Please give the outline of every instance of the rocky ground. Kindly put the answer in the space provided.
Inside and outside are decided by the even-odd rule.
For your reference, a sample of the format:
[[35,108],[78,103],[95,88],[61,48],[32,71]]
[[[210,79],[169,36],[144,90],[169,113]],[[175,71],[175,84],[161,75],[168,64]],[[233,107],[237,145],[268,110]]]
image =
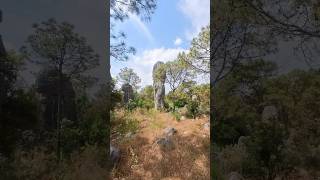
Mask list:
[[[139,122],[138,132],[134,133],[129,132],[121,136],[114,133],[111,139],[113,146],[119,150],[120,157],[119,162],[113,170],[112,175],[114,179],[132,179],[137,180],[142,179],[150,180],[154,179],[173,180],[188,180],[201,179],[205,180],[210,179],[209,156],[209,150],[210,146],[209,142],[210,132],[208,126],[209,118],[205,117],[194,119],[186,119],[178,122],[170,113],[141,113],[137,112],[131,115]],[[114,151],[116,156],[118,151]]]

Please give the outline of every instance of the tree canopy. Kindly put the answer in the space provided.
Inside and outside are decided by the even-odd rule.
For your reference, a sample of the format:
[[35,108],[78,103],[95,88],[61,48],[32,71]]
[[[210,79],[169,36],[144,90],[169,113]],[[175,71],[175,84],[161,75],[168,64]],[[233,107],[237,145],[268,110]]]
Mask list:
[[120,70],[120,71],[117,77],[118,80],[123,84],[128,84],[130,85],[136,90],[140,87],[138,86],[141,81],[140,77],[134,72],[132,68],[128,68],[126,67],[121,69]]

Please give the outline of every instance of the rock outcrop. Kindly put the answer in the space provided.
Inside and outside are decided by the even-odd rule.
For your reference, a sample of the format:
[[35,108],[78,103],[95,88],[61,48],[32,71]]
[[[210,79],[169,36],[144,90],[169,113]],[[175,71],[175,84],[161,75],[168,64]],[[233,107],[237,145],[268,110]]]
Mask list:
[[120,150],[117,148],[111,145],[110,146],[110,159],[112,167],[116,166],[119,162],[120,160]]
[[164,135],[167,136],[171,136],[175,134],[176,132],[177,134],[177,130],[176,129],[172,127],[169,127],[164,130]]
[[160,110],[162,110],[164,107],[165,88],[166,73],[164,65],[164,63],[159,61],[159,62],[156,63],[153,68],[153,81],[154,93],[154,97],[155,109]]
[[128,104],[129,101],[133,99],[133,88],[130,84],[126,83],[122,85],[121,89],[123,92],[123,100],[124,104]]

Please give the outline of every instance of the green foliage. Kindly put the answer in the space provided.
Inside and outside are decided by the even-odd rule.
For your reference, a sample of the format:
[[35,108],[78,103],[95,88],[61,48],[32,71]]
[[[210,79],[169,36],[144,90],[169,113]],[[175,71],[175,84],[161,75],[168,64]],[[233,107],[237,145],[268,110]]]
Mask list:
[[181,117],[181,114],[175,111],[171,112],[171,113],[177,121],[180,121]]
[[154,107],[153,87],[151,86],[145,86],[140,92],[136,92],[134,95],[134,98],[130,100],[126,106],[127,110],[131,111],[135,109],[140,108],[144,109],[144,108],[148,110]]
[[168,61],[165,65],[166,73],[166,82],[169,86],[171,89],[171,91],[175,91],[182,83],[192,80],[195,76],[195,75],[191,70],[190,68],[183,59],[183,54],[179,54],[176,60],[172,61]]
[[153,80],[157,82],[160,81],[165,81],[166,77],[166,66],[163,62],[159,61],[154,65],[153,70]]
[[105,145],[106,141],[106,135],[109,134],[109,128],[107,123],[106,125],[106,120],[107,114],[106,110],[103,104],[101,103],[94,103],[90,108],[89,106],[87,110],[83,116],[81,120],[80,119],[79,127],[83,141],[82,143],[85,144],[96,145],[94,144],[101,145]]
[[108,89],[107,84],[102,84],[100,87],[100,88],[96,94],[95,97],[97,99],[96,103],[101,103],[101,105],[102,107],[104,103],[105,105],[108,100],[108,96],[110,96],[111,101],[110,102],[110,110],[114,110],[117,106],[118,105],[121,103],[122,99],[122,95],[121,91],[116,89],[115,87],[116,81],[117,80],[113,79],[111,85],[112,86],[108,88],[112,89],[110,95]]
[[154,91],[153,86],[149,85],[149,86],[144,87],[138,95],[138,98],[141,98],[143,102],[143,105],[140,107],[144,108],[148,109],[148,110],[154,107]]
[[217,119],[214,123],[216,139],[214,141],[220,145],[234,144],[240,136],[247,136],[250,132],[253,126],[253,122],[259,118],[259,113],[261,113],[265,104],[264,100],[265,100],[264,96],[267,92],[267,82],[268,78],[272,78],[276,67],[274,64],[260,60],[255,61],[250,61],[246,64],[239,65],[229,77],[220,82],[215,90],[215,95],[218,114],[216,114]]
[[0,132],[0,153],[7,155],[11,155],[14,150],[18,145],[18,140],[22,139],[22,131],[27,130],[34,130],[38,128],[40,124],[39,113],[39,101],[37,97],[33,91],[28,91],[18,90],[12,92],[12,96],[8,97],[6,101],[2,105],[1,121]]
[[126,68],[120,69],[119,75],[118,73],[117,80],[118,80],[123,84],[128,84],[132,86],[136,91],[139,87],[138,85],[141,81],[140,77],[133,71],[133,69],[125,67]]
[[198,36],[192,40],[191,45],[190,52],[186,55],[182,54],[181,60],[182,58],[192,69],[198,73],[203,74],[209,74],[210,72],[210,26],[207,26],[203,28],[202,29]]
[[113,21],[119,21],[117,20],[123,21],[129,17],[129,13],[138,15],[139,16],[143,18],[143,19],[150,20],[151,16],[156,8],[157,2],[156,0],[128,0],[130,1],[124,0],[110,0],[110,4],[111,26],[110,27],[111,32],[110,39],[110,55],[115,59],[120,61],[124,61],[128,60],[129,56],[127,55],[132,54],[136,52],[134,48],[132,47],[127,47],[127,45],[125,41],[126,40],[126,36],[123,32],[119,32],[115,33],[114,28],[116,23]]
[[165,98],[166,103],[169,105],[168,110],[174,114],[178,113],[177,111],[182,110],[180,109],[186,108],[186,113],[181,115],[181,111],[180,113],[180,117],[182,115],[187,116],[193,118],[203,114],[209,114],[209,102],[210,88],[209,84],[202,84],[198,85],[194,82],[193,81],[183,82],[180,86],[179,85],[175,91],[170,91]]
[[[0,57],[0,88],[1,86],[0,95],[0,103],[5,102],[5,99],[10,92],[11,90],[12,92],[14,84],[16,81],[16,77],[17,79],[18,72],[22,66],[24,62],[22,56],[18,54],[14,51],[10,51],[5,55]],[[1,112],[1,108],[0,110]]]
[[116,116],[115,119],[112,120],[114,124],[115,129],[115,133],[116,132],[122,135],[125,135],[130,132],[132,133],[136,133],[138,130],[139,126],[139,122],[135,119],[132,116],[132,112],[128,111],[125,111],[123,115],[119,116]]
[[194,118],[199,114],[199,102],[196,101],[198,100],[191,100],[191,102],[190,100],[186,106],[188,111],[187,117],[188,116]]
[[[267,122],[260,122],[255,126],[247,144],[247,149],[249,156],[251,160],[248,164],[252,163],[252,160],[256,162],[255,166],[249,166],[249,169],[244,169],[244,173],[253,176],[260,177],[264,177],[269,179],[273,179],[282,172],[288,169],[287,164],[284,160],[286,156],[285,151],[285,141],[287,138],[287,133],[283,125],[278,120],[274,119],[274,120]],[[254,168],[254,171],[251,169]],[[249,172],[245,171],[249,170]]]
[[[50,64],[54,69],[58,69],[60,73],[66,74],[69,78],[71,77],[74,79],[79,78],[79,74],[80,74],[99,65],[99,57],[94,51],[91,46],[89,46],[86,39],[75,32],[74,31],[74,26],[66,22],[59,23],[54,19],[49,19],[49,20],[33,25],[34,32],[28,36],[25,46],[21,48],[21,50],[27,58],[31,60],[36,63],[43,64]],[[46,43],[46,46],[42,45]]]
[[[276,176],[285,174],[298,167],[302,168],[310,172],[315,171],[319,171],[318,164],[311,160],[320,158],[316,154],[320,142],[318,129],[320,125],[317,120],[320,116],[319,105],[320,76],[319,71],[310,70],[310,71],[295,70],[287,74],[275,76],[273,64],[259,60],[260,61],[250,62],[241,65],[236,68],[230,76],[218,83],[215,92],[216,105],[217,109],[216,120],[213,125],[215,130],[213,142],[223,149],[218,153],[220,154],[230,146],[238,145],[239,137],[244,136],[248,137],[245,143],[246,158],[241,160],[240,164],[236,171],[241,173],[248,178],[254,178],[263,177],[266,179],[274,179]],[[275,107],[278,115],[272,119],[264,120],[262,115],[264,107],[271,105]],[[222,164],[228,163],[225,159]]]
[[209,115],[210,111],[210,98],[207,97],[210,97],[210,84],[198,84],[200,85],[193,86],[192,89],[192,95],[195,95],[196,97],[196,101],[198,104],[198,113],[200,114],[204,114]]

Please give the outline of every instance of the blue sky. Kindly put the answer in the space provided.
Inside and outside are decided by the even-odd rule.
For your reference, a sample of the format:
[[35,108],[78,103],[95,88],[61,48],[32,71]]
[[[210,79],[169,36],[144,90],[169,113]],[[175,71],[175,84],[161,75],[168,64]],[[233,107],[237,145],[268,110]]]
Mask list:
[[114,78],[123,67],[130,67],[138,74],[142,81],[140,86],[151,85],[152,83],[152,68],[154,63],[158,61],[166,62],[174,59],[178,53],[189,49],[191,40],[199,33],[202,27],[209,24],[210,10],[210,0],[158,0],[157,4],[157,8],[151,18],[151,21],[143,21],[138,17],[131,14],[129,19],[122,23],[118,23],[115,30],[120,30],[124,32],[127,37],[126,41],[128,45],[135,47],[137,53],[131,56],[127,62],[122,62],[111,60],[111,73]]

